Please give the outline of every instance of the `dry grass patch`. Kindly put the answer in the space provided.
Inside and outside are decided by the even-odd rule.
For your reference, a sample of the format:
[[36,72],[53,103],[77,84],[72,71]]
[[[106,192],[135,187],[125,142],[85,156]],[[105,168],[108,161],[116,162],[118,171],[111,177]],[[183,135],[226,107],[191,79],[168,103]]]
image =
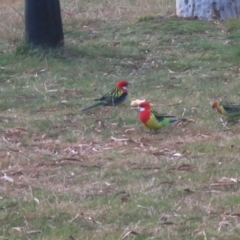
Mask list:
[[[106,21],[110,20],[114,22],[117,21],[127,19],[131,20],[145,15],[150,16],[157,14],[161,15],[165,15],[174,14],[175,10],[175,1],[171,0],[164,0],[156,1],[152,0],[148,1],[140,1],[142,0],[130,1],[126,0],[121,2],[117,1],[107,1],[103,0],[105,1],[95,2],[80,1],[64,2],[62,4],[62,9],[64,18],[71,23],[74,21],[79,20],[80,22],[85,21],[90,21],[96,19],[100,19]],[[82,9],[79,12],[79,6]]]

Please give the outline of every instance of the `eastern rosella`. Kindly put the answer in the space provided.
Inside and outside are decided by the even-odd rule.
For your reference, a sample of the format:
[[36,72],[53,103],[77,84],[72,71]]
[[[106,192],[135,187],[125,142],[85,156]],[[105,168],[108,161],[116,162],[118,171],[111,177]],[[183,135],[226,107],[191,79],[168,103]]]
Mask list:
[[95,99],[93,100],[98,102],[90,106],[83,108],[82,111],[85,111],[98,106],[114,106],[119,104],[123,102],[127,97],[128,93],[128,88],[127,90],[128,84],[129,83],[125,80],[121,80],[116,83],[116,87],[98,99]]
[[145,101],[145,102],[140,103],[138,107],[139,111],[139,118],[142,123],[148,128],[151,130],[157,130],[168,125],[172,123],[184,121],[187,121],[187,119],[183,118],[170,118],[173,116],[161,115],[163,114],[158,114],[153,110],[152,109],[150,103]]
[[232,118],[239,117],[240,115],[240,105],[230,102],[216,101],[212,104],[212,108],[216,110],[219,113],[227,117]]

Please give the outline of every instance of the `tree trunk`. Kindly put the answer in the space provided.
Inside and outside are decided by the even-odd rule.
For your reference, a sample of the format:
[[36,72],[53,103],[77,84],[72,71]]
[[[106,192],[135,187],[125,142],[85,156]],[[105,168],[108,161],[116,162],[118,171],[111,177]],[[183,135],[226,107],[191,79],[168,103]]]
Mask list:
[[177,16],[181,17],[185,17],[201,19],[209,20],[214,19],[225,19],[235,17],[240,14],[240,0],[176,0],[176,2]]
[[37,46],[42,46],[55,47],[61,45],[63,45],[64,41],[63,31],[62,24],[59,0],[25,0],[25,37],[27,42],[31,44]]

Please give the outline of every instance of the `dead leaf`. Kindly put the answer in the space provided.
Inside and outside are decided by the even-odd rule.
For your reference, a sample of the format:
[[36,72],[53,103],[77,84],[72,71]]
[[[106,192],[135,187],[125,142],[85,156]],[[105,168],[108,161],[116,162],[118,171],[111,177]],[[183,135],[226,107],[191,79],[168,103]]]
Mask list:
[[113,47],[115,47],[121,43],[119,42],[115,42],[114,44],[113,42]]
[[4,176],[0,178],[2,179],[13,183],[14,183],[14,179],[8,176],[4,173]]
[[187,188],[183,190],[185,191],[183,192],[190,193],[188,194],[193,193],[195,192],[191,190],[192,189]]
[[137,129],[133,128],[129,128],[131,129],[127,129],[123,132],[125,133],[132,132],[130,131],[135,131]]
[[112,137],[110,138],[116,142],[126,141],[130,139],[125,138],[121,138],[121,139],[113,137],[114,136],[110,136]]
[[176,171],[192,171],[194,168],[195,167],[189,164],[183,164],[178,167],[172,167],[167,170],[171,172]]
[[65,94],[74,95],[78,95],[82,94],[82,92],[78,90],[69,90],[65,89],[64,92]]
[[138,233],[134,231],[129,231],[120,238],[123,240],[124,239],[131,234],[134,235],[138,235]]
[[233,216],[240,217],[240,213],[225,213],[225,215],[228,215]]
[[25,232],[28,234],[33,234],[38,233],[42,233],[42,230],[30,230]]
[[13,227],[12,229],[19,232],[22,232],[22,229],[24,228],[20,227]]
[[160,223],[160,225],[175,225],[175,223],[173,222],[167,221],[163,221],[165,222]]

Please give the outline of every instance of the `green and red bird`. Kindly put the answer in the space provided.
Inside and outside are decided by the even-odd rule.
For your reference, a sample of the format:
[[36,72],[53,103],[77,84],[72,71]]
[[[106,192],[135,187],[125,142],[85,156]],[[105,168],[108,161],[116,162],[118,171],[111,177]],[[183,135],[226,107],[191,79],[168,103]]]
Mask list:
[[102,106],[115,106],[120,104],[123,102],[124,102],[128,95],[128,82],[125,80],[121,80],[116,83],[116,87],[98,99],[94,99],[94,101],[98,101],[94,104],[89,106],[82,109],[82,111],[85,111],[95,107]]
[[143,102],[141,102],[138,107],[139,111],[139,118],[142,123],[148,128],[151,130],[157,130],[162,128],[172,123],[186,121],[188,120],[185,118],[170,118],[173,116],[168,116],[164,114],[159,114],[151,108],[151,106],[149,102],[145,101]]
[[232,118],[240,117],[240,105],[230,102],[219,101],[215,101],[214,103],[213,101],[212,108],[214,109],[219,113],[227,117]]

